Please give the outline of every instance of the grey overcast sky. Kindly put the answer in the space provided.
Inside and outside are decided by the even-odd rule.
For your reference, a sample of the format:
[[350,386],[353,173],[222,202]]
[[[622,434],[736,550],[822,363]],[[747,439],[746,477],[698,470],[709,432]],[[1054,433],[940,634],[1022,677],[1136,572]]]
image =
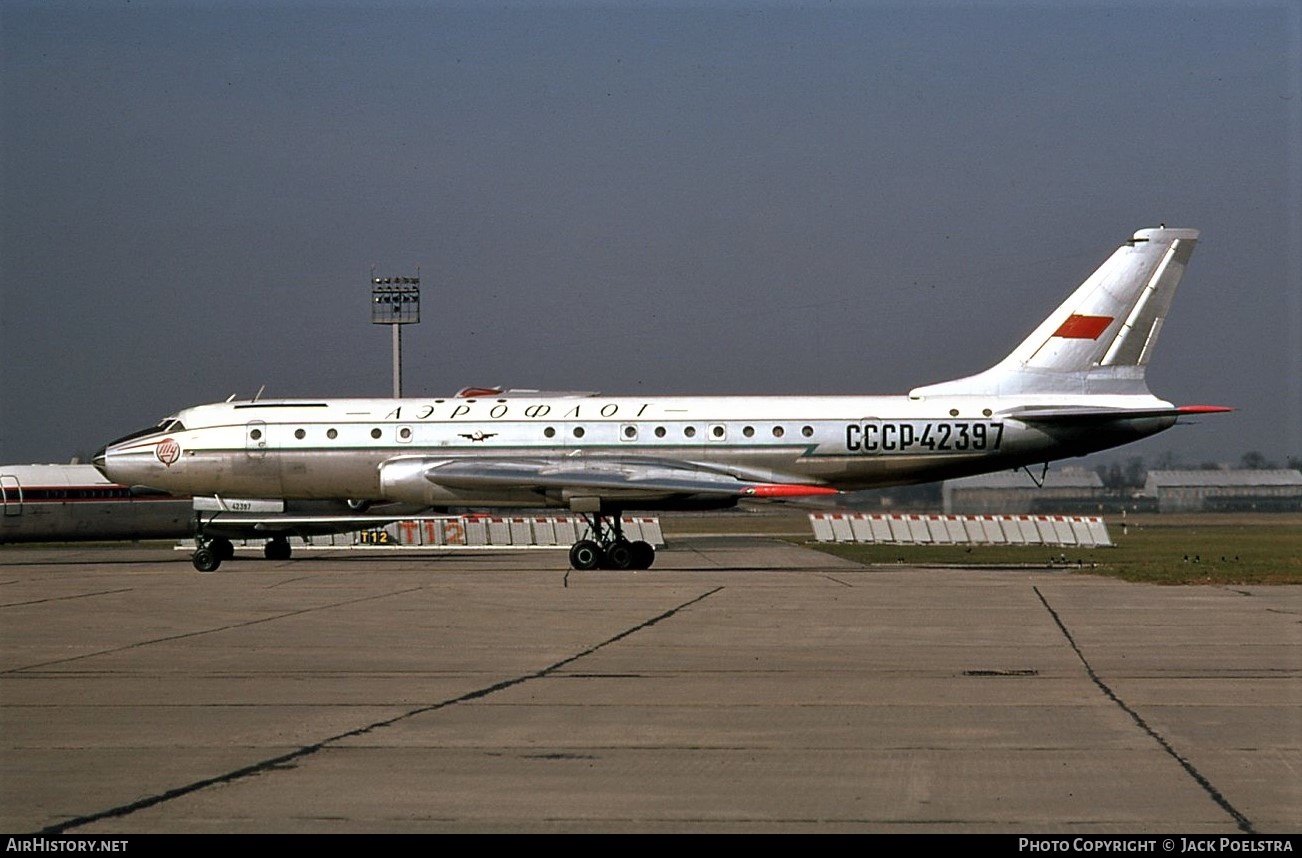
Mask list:
[[404,332],[405,393],[442,396],[468,385],[597,390],[609,393],[895,393],[984,368],[1002,357],[1135,229],[1160,223],[1203,230],[1148,374],[1153,391],[1179,404],[1226,404],[1240,409],[1115,453],[1235,462],[1248,450],[1278,461],[1302,454],[1302,5],[1294,2],[542,2],[5,2],[0,7],[0,462],[64,461],[185,406],[230,396],[389,396],[390,329],[369,324],[369,274],[422,274],[423,323]]

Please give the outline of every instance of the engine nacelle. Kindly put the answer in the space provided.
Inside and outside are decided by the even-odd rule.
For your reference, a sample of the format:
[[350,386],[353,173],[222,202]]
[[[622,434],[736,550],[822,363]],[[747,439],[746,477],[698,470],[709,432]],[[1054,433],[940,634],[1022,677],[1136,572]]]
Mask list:
[[518,485],[509,485],[501,487],[477,484],[471,487],[443,485],[429,477],[436,474],[439,467],[454,460],[413,456],[390,460],[380,465],[379,476],[381,492],[385,499],[425,507],[487,507],[550,508],[567,506],[559,492],[549,493]]
[[381,492],[384,498],[388,500],[427,506],[448,502],[447,493],[426,478],[426,471],[437,462],[421,457],[392,459],[380,465],[379,478]]

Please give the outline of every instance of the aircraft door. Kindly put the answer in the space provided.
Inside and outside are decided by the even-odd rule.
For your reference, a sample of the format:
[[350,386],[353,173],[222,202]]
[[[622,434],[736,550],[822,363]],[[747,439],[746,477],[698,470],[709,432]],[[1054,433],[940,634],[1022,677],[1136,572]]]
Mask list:
[[259,420],[253,420],[246,423],[246,455],[253,459],[261,459],[265,457],[268,443],[266,422]]
[[11,475],[0,475],[0,504],[3,508],[3,516],[18,516],[22,514],[22,507],[23,499],[21,486],[17,478]]

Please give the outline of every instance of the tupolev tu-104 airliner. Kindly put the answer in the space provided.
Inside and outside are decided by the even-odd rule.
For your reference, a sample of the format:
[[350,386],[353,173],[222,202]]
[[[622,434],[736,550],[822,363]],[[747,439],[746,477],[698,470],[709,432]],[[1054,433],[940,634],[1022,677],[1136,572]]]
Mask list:
[[[96,467],[117,484],[147,486],[178,494],[255,498],[396,501],[434,507],[562,507],[586,516],[591,532],[569,549],[574,568],[649,568],[655,557],[651,545],[623,537],[618,518],[623,511],[723,508],[745,499],[789,499],[953,478],[1088,454],[1163,432],[1183,416],[1231,410],[1217,406],[1176,406],[1149,393],[1144,374],[1170,303],[1198,238],[1198,230],[1158,227],[1136,232],[1004,359],[980,374],[912,389],[907,395],[622,397],[566,392],[473,390],[445,399],[382,399],[231,401],[186,408],[154,426],[112,442],[96,455]],[[199,534],[194,563],[201,570],[215,569],[220,559]]]

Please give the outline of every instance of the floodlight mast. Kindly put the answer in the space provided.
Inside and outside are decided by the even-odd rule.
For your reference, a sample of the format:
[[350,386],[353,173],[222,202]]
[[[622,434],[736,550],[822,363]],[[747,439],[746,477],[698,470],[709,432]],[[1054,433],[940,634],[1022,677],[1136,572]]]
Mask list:
[[392,332],[393,398],[402,398],[401,365],[401,326],[420,322],[420,280],[418,267],[416,277],[377,277],[373,268],[371,273],[372,297],[372,323],[390,325]]

